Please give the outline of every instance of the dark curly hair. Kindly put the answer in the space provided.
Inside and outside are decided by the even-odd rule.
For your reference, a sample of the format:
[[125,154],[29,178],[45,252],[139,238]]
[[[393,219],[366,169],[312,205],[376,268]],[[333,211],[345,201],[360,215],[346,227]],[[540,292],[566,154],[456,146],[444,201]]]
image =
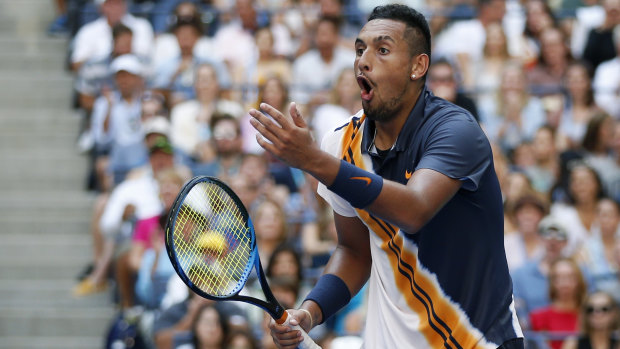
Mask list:
[[431,36],[429,26],[427,21],[421,13],[410,7],[399,4],[389,4],[375,7],[369,16],[368,21],[379,19],[388,19],[402,22],[406,24],[405,36],[410,48],[410,52],[412,56],[424,53],[431,59]]

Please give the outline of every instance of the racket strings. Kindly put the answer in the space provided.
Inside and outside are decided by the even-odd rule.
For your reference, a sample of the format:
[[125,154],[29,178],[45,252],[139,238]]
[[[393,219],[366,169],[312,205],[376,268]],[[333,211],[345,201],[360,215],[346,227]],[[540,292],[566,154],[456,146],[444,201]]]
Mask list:
[[245,283],[244,276],[252,252],[251,241],[251,234],[243,214],[238,207],[235,201],[219,186],[211,183],[203,182],[195,186],[186,197],[175,220],[175,227],[173,233],[173,242],[179,264],[184,273],[188,276],[191,282],[206,293],[218,297],[229,296],[239,289]]

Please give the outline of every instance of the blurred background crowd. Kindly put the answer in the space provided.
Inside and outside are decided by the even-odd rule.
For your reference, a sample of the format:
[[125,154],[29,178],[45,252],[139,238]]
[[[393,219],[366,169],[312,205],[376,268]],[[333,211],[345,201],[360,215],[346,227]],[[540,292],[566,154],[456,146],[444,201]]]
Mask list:
[[[77,298],[107,291],[120,309],[107,334],[107,347],[180,348],[273,348],[264,313],[244,304],[208,301],[192,294],[177,277],[165,253],[163,228],[167,213],[183,183],[195,175],[216,176],[231,185],[250,212],[256,229],[260,256],[274,293],[285,307],[297,306],[317,279],[335,246],[335,229],[331,209],[315,194],[316,180],[264,152],[257,142],[247,112],[264,101],[283,111],[295,100],[318,140],[361,109],[360,90],[353,72],[353,41],[373,7],[383,2],[370,0],[56,0],[58,14],[48,33],[70,37],[67,67],[75,76],[73,105],[84,116],[77,146],[90,160],[90,173],[85,173],[87,189],[97,193],[90,230],[93,240],[92,261],[78,277],[73,293]],[[428,18],[432,35],[432,61],[427,80],[427,89],[473,113],[493,144],[495,165],[504,197],[506,254],[514,286],[515,306],[530,348],[613,348],[618,343],[620,287],[620,66],[620,0],[405,0]],[[310,334],[325,348],[354,348],[364,327],[366,295],[363,290],[345,309]],[[257,284],[247,292],[260,292]]]

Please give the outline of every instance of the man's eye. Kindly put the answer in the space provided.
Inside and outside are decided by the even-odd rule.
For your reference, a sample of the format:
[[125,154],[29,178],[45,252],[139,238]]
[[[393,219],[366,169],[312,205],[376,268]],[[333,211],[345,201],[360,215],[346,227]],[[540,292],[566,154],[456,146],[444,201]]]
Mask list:
[[381,54],[385,54],[389,53],[389,50],[385,48],[380,48],[379,51]]
[[357,55],[360,56],[362,55],[364,50],[362,49],[357,49],[356,52]]

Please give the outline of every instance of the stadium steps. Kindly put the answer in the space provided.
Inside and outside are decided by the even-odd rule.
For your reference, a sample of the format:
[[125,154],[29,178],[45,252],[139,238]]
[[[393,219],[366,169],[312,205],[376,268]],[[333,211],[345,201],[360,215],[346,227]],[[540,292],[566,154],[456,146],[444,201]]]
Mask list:
[[54,16],[53,0],[0,0],[0,349],[44,348],[49,349],[72,348],[89,349],[102,348],[106,329],[114,315],[111,292],[106,292],[83,298],[73,298],[71,291],[76,282],[75,277],[92,257],[92,241],[88,230],[95,195],[84,191],[84,185],[88,159],[77,151],[75,144],[79,131],[81,119],[70,107],[72,78],[64,69],[68,43],[66,39],[46,37],[45,31]]

